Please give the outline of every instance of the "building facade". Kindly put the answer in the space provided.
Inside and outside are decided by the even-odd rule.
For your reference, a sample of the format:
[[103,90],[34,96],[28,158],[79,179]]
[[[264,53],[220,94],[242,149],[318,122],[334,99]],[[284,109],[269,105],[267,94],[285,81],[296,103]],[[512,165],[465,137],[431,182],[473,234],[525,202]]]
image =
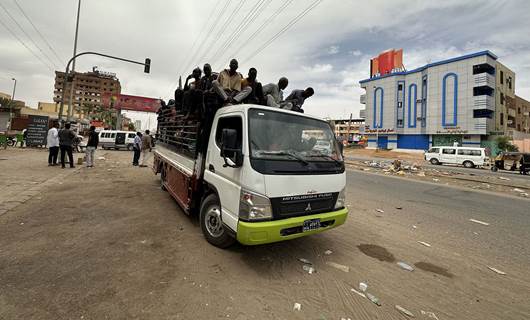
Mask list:
[[[459,145],[480,146],[489,134],[503,134],[506,121],[505,99],[501,105],[500,92],[505,96],[512,96],[511,90],[515,88],[515,74],[497,61],[497,57],[488,50],[429,64],[410,71],[400,71],[359,81],[366,94],[361,96],[361,103],[365,103],[366,133],[369,137],[367,147],[391,149],[427,149],[434,145],[453,145],[456,141]],[[496,88],[502,76],[502,88]]]
[[525,133],[530,135],[530,101],[524,99],[516,95],[515,100],[515,108],[513,112],[515,115],[513,128],[517,131]]
[[[64,104],[65,106],[70,104],[70,92],[72,84],[74,89],[73,96],[73,105],[74,111],[86,106],[101,106],[103,94],[121,94],[121,85],[119,80],[115,74],[97,71],[95,69],[91,72],[81,73],[75,72],[74,76],[71,81],[67,82],[66,86],[66,90],[64,94]],[[62,91],[65,78],[65,72],[55,71],[54,102],[59,104],[61,101]]]
[[363,135],[365,127],[365,123],[364,119],[336,119],[332,121],[334,125],[335,137],[343,139],[349,142],[358,141],[360,136]]

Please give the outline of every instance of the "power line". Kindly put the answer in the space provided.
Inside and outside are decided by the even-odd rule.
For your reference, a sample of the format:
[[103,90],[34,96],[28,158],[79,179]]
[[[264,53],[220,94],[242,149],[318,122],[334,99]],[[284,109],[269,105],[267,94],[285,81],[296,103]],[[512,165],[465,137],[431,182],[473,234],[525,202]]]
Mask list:
[[195,39],[191,48],[186,58],[182,60],[179,66],[178,71],[178,75],[180,75],[181,74],[183,70],[182,70],[187,64],[183,63],[188,60],[192,57],[191,53],[194,52],[195,47],[208,25],[208,23],[211,19],[213,15],[218,7],[222,2],[223,1],[216,1],[215,0],[216,4],[205,22],[201,30],[198,35]]
[[215,36],[213,41],[208,47],[204,54],[198,61],[202,61],[207,57],[208,53],[212,51],[212,50],[215,46],[223,33],[226,29],[229,24],[230,23],[231,23],[237,14],[243,6],[245,4],[246,0],[241,0],[235,10],[232,13],[226,20],[224,24],[219,28],[219,30]]
[[[229,0],[225,2],[225,6],[221,9],[221,11],[212,24],[208,32],[206,37],[201,43],[198,50],[197,51],[197,56],[202,50],[202,49],[207,41],[209,39],[212,32],[215,28],[219,22],[220,19],[224,14],[226,10],[230,4],[232,0]],[[194,57],[192,55],[190,63],[186,64],[186,69],[188,69],[193,65],[193,61],[192,63]]]
[[37,44],[33,39],[24,29],[18,22],[10,13],[5,6],[1,3],[0,2],[0,7],[2,7],[2,8],[10,18],[18,27],[22,32],[30,41],[41,53],[51,64],[53,67],[57,68],[57,66],[41,48]]
[[1,20],[0,21],[0,25],[1,23],[16,40],[17,40],[38,60],[51,71],[53,72],[54,71],[52,67],[51,67],[39,56],[21,39]]
[[269,4],[271,0],[258,0],[236,28],[234,29],[233,33],[229,36],[225,42],[213,55],[218,60],[222,57],[221,52],[229,48],[232,43],[238,38],[246,27],[250,25],[256,18],[259,14],[261,10]]
[[270,16],[259,26],[257,28],[250,36],[246,38],[246,40],[242,42],[241,46],[236,49],[232,55],[232,57],[236,53],[241,51],[245,46],[259,35],[279,14],[291,4],[294,0],[289,0],[285,2],[282,2],[282,5]]
[[244,61],[246,61],[256,56],[257,55],[266,48],[279,37],[293,26],[306,15],[323,1],[324,0],[316,0],[294,18],[286,25],[279,31],[274,35],[260,47],[247,57]]
[[55,50],[42,34],[35,25],[25,12],[17,0],[13,0],[18,8],[21,12],[22,14],[31,25],[35,31],[40,37],[50,50],[55,56],[61,65],[64,64],[65,60],[61,59]]

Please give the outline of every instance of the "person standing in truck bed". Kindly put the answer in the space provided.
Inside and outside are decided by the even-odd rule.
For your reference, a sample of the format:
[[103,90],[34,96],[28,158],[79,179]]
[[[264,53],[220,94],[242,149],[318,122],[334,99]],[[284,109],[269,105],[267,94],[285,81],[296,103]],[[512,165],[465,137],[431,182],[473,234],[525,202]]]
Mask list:
[[303,113],[302,107],[306,99],[310,97],[314,94],[314,89],[310,87],[309,87],[304,90],[293,90],[289,96],[285,99],[286,101],[291,103],[293,105],[292,106],[291,110],[301,112]]

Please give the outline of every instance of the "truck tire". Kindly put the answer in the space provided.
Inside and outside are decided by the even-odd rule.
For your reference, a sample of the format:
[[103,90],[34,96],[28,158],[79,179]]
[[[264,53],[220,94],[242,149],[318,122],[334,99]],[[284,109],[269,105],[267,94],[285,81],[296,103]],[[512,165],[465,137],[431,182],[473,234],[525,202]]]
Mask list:
[[431,158],[430,161],[431,164],[434,165],[438,165],[440,164],[439,160],[435,158]]
[[200,224],[204,236],[209,243],[220,248],[226,248],[234,244],[236,240],[225,230],[221,218],[221,209],[220,202],[216,194],[211,194],[202,201],[200,215]]

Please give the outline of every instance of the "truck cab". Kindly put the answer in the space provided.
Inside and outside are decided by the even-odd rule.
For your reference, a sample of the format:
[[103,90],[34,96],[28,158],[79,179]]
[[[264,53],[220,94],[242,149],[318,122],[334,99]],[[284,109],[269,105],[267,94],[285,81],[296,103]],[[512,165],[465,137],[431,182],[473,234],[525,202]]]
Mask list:
[[[199,129],[199,133],[208,134],[207,141],[194,149],[195,156],[187,156],[167,145],[170,140],[162,134],[155,152],[155,171],[161,173],[163,188],[167,189],[186,211],[199,213],[201,227],[206,239],[215,246],[226,247],[237,241],[245,245],[254,245],[292,239],[328,230],[344,223],[348,213],[345,204],[345,188],[346,180],[344,163],[332,129],[326,121],[300,113],[256,105],[236,105],[221,108],[215,113],[209,130]],[[331,146],[331,151],[319,148],[316,141]]]

